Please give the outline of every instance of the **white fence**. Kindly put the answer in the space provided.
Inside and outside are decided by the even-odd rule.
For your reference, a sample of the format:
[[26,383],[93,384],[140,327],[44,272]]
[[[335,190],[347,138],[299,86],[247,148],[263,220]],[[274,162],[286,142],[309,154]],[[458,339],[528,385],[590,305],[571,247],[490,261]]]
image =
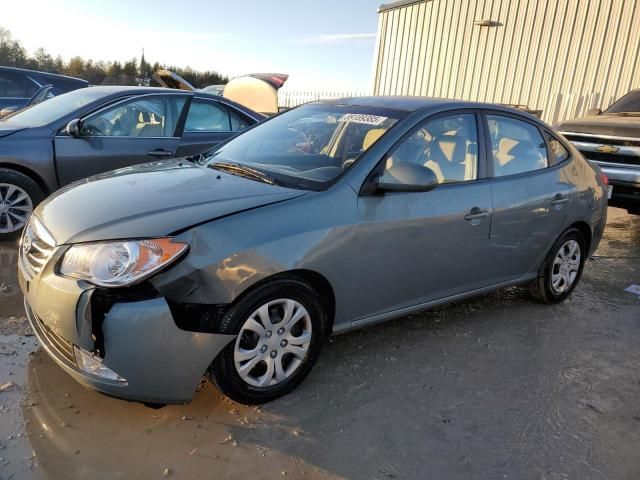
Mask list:
[[346,97],[355,97],[371,95],[371,92],[367,91],[350,91],[346,90],[342,91],[308,91],[286,90],[287,89],[278,91],[278,106],[281,108],[291,108],[304,103],[325,99],[330,99]]

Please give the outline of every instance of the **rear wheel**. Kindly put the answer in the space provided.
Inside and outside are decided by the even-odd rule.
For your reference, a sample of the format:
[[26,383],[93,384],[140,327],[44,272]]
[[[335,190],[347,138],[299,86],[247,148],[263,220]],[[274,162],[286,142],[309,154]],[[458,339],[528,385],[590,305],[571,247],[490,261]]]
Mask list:
[[531,283],[531,292],[538,299],[546,303],[556,303],[562,301],[568,297],[576,286],[581,276],[587,253],[586,248],[586,243],[583,236],[579,230],[572,228],[564,232],[555,243],[549,253],[536,279]]
[[32,213],[35,206],[43,200],[44,195],[38,184],[28,176],[22,173],[8,169],[0,169],[0,241],[17,238]]
[[278,279],[266,283],[253,290],[234,305],[221,321],[220,328],[221,332],[237,335],[236,340],[228,345],[214,361],[208,370],[212,379],[223,392],[235,401],[246,404],[257,404],[271,401],[293,390],[306,376],[318,357],[323,342],[326,315],[322,308],[318,294],[306,283],[292,279]]

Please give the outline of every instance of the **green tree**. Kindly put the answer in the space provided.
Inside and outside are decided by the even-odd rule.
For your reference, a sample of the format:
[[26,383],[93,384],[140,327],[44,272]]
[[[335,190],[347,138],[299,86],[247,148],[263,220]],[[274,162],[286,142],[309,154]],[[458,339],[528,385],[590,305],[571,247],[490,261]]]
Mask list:
[[64,72],[67,75],[82,78],[85,71],[85,63],[83,59],[78,56],[73,56],[68,62],[65,67]]
[[40,47],[34,52],[33,57],[35,61],[37,69],[48,72],[57,72],[56,63],[53,58],[44,48]]
[[11,33],[8,29],[0,27],[0,65],[19,67],[27,67],[27,56],[26,51],[18,41],[13,39]]
[[55,60],[54,63],[56,73],[62,73],[65,69],[65,64],[62,57],[58,55]]
[[[64,74],[88,80],[91,84],[134,85],[149,78],[155,72],[165,67],[162,63],[155,61],[152,66],[143,55],[138,65],[136,57],[124,63],[117,61],[110,62],[86,60],[79,56],[74,56],[66,64],[60,54],[54,58],[43,48],[38,48],[30,57],[20,42],[14,39],[9,30],[0,26],[0,65],[28,68]],[[227,82],[228,78],[212,70],[203,72],[196,71],[189,67],[183,68],[167,67],[184,78],[197,88],[201,88],[213,84],[223,84]]]

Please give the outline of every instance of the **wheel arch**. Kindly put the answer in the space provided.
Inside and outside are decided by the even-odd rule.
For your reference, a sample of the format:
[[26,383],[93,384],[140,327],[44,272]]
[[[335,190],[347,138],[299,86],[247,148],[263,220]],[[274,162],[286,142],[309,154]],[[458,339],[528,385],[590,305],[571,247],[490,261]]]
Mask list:
[[294,279],[302,281],[306,283],[310,286],[318,293],[321,303],[325,310],[327,317],[326,334],[330,335],[333,330],[335,315],[335,293],[330,283],[326,277],[316,271],[308,269],[293,269],[276,273],[266,277],[255,283],[250,286],[237,297],[235,301],[254,289],[267,282],[279,279]]
[[41,176],[31,169],[18,164],[4,162],[0,161],[0,169],[7,169],[16,171],[25,175],[32,179],[39,187],[42,191],[45,197],[51,194],[51,190]]
[[583,221],[577,221],[570,225],[569,228],[575,228],[581,233],[585,240],[586,244],[586,250],[589,254],[591,247],[592,243],[593,233],[590,226],[587,222]]

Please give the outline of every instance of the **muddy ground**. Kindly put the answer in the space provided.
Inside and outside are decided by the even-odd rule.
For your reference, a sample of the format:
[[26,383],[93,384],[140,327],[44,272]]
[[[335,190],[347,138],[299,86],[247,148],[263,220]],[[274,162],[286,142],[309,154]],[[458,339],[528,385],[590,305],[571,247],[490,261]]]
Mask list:
[[606,236],[595,257],[588,262],[582,282],[567,303],[549,307],[531,301],[523,289],[514,288],[338,337],[329,342],[309,378],[293,394],[259,408],[242,407],[224,398],[212,386],[204,384],[190,405],[155,409],[106,397],[83,388],[57,367],[36,344],[27,327],[15,278],[16,244],[0,244],[0,478],[102,479],[157,478],[344,478],[369,479],[405,478],[438,479],[640,479],[640,298],[623,290],[631,284],[640,284],[640,219],[611,208]]

